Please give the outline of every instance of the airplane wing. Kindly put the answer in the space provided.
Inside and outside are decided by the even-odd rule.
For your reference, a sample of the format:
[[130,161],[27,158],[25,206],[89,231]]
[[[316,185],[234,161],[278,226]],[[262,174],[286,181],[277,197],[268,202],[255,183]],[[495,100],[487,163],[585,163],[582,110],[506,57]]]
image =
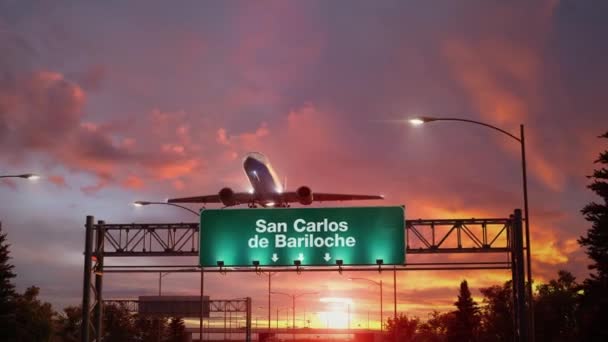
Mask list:
[[321,193],[313,193],[313,201],[323,202],[326,201],[340,201],[361,200],[365,200],[384,199],[384,197],[379,195],[361,195],[343,194]]
[[[369,200],[384,199],[384,197],[380,195],[366,195],[344,194],[322,193],[313,192],[313,202],[338,201],[364,200]],[[282,199],[286,202],[292,203],[293,202],[299,202],[300,200],[296,192],[287,192],[282,194]]]
[[[170,199],[166,202],[171,203],[222,203],[220,196],[216,194],[217,195],[210,195],[179,198]],[[253,195],[249,193],[243,192],[241,193],[234,193],[233,198],[238,204],[245,203],[251,203],[253,200]]]
[[204,196],[198,196],[192,197],[178,198],[168,199],[167,202],[170,203],[220,203],[221,201],[219,195],[208,195]]

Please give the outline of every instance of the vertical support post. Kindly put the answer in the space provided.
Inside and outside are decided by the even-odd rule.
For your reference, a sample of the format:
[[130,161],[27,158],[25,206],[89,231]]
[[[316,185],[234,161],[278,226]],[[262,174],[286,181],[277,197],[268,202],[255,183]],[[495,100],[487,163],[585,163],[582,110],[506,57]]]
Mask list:
[[347,306],[347,317],[348,325],[347,323],[348,331],[350,331],[351,327],[351,316],[350,307],[350,303],[348,303]]
[[522,173],[523,189],[524,203],[525,225],[525,240],[526,258],[527,280],[527,291],[530,337],[530,341],[534,342],[535,336],[534,308],[532,286],[531,252],[530,231],[530,216],[528,202],[527,180],[526,163],[525,143],[524,126],[522,123],[520,126],[520,138],[522,162]]
[[383,293],[383,289],[382,280],[380,280],[380,327],[381,333],[383,330]]
[[[394,312],[393,319],[396,325],[397,313],[397,292],[396,273],[396,266],[394,266],[393,272],[394,298]],[[395,342],[399,342],[397,340],[397,334],[395,334]]]
[[510,255],[512,279],[512,283],[511,285],[513,314],[512,319],[513,332],[514,336],[514,341],[519,342],[519,320],[518,316],[519,312],[517,309],[517,290],[516,283],[517,279],[516,266],[517,262],[516,257],[515,232],[515,219],[512,213],[509,218],[510,220],[508,231],[508,245],[510,249]]
[[226,325],[227,321],[227,302],[224,302],[224,329],[223,327],[224,332],[224,336],[223,340],[226,341],[227,333]]
[[295,340],[295,316],[296,312],[295,303],[295,295],[292,295],[292,311],[293,309],[292,316],[292,339]]
[[93,234],[94,216],[86,216],[85,233],[85,244],[84,259],[83,282],[82,318],[81,329],[81,342],[89,342],[90,326],[90,290],[91,284],[92,252],[92,242]]
[[199,329],[199,341],[203,341],[203,319],[205,311],[204,308],[205,308],[204,297],[204,271],[201,267],[200,276],[200,308]]
[[96,297],[95,316],[95,323],[96,341],[98,342],[102,341],[103,335],[102,329],[103,321],[103,271],[104,259],[105,221],[98,221],[98,225],[96,231],[95,257],[97,258],[95,274],[95,293]]
[[252,340],[252,329],[251,325],[252,317],[252,301],[251,297],[247,297],[246,300],[246,309],[247,313],[246,320],[246,342],[251,342]]
[[397,289],[396,270],[396,266],[393,266],[393,272],[394,298],[394,314],[393,319],[396,320],[397,316]]
[[525,274],[524,269],[523,246],[522,217],[521,209],[515,209],[513,217],[512,230],[513,234],[512,245],[512,259],[514,262],[512,265],[512,270],[514,276],[513,283],[515,297],[514,298],[514,311],[517,322],[515,331],[518,341],[530,341],[529,331],[528,328],[529,318],[526,314],[526,303]]
[[272,275],[270,271],[268,273],[268,333],[270,333],[271,329],[271,277]]

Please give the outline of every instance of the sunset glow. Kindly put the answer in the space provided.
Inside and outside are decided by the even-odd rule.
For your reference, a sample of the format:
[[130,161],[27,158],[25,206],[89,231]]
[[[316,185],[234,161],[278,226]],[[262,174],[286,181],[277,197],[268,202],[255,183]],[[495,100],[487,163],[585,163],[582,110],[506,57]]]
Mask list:
[[319,299],[321,303],[324,303],[325,309],[319,312],[319,316],[321,323],[325,323],[326,328],[345,329],[349,327],[350,319],[352,319],[351,310],[354,310],[353,302],[351,298],[329,297]]
[[[178,4],[146,1],[115,6],[101,2],[76,2],[63,6],[38,0],[26,6],[15,0],[0,3],[0,174],[14,176],[0,179],[0,219],[10,247],[17,291],[38,285],[41,299],[50,302],[56,310],[82,303],[84,230],[87,215],[110,224],[198,223],[201,210],[266,209],[337,207],[404,206],[406,220],[506,219],[524,205],[521,143],[485,126],[429,120],[458,117],[495,126],[519,139],[522,123],[524,129],[533,285],[556,278],[558,270],[568,270],[581,281],[590,274],[589,261],[578,241],[590,225],[579,212],[586,203],[599,200],[586,187],[602,146],[596,137],[608,129],[607,66],[606,17],[586,2],[540,0],[512,6],[500,1],[463,3],[451,1],[377,2],[306,1],[230,2]],[[348,271],[349,258],[318,252],[332,272],[309,272],[310,266],[294,264],[315,246],[307,240],[294,240],[287,273],[251,266],[260,258],[246,258],[250,272],[204,273],[204,293],[214,299],[251,298],[259,326],[291,326],[294,308],[296,325],[320,328],[380,328],[393,313],[395,301],[399,312],[427,320],[431,311],[453,311],[460,284],[466,278],[474,299],[483,300],[481,289],[511,281],[510,268],[429,270],[428,264],[509,263],[508,254],[477,253],[493,243],[507,245],[506,226],[485,228],[481,224],[459,231],[450,226],[425,227],[403,239],[391,239],[365,251],[375,260],[396,243],[416,250],[406,253],[405,262],[421,269],[392,272],[392,264]],[[201,274],[196,253],[202,235],[197,231],[191,240],[170,237],[189,252],[188,256],[108,258],[107,265],[152,267],[150,273],[103,273],[104,298],[135,298],[146,295],[200,295]],[[276,195],[263,204],[248,201],[258,195],[243,168],[243,159],[253,151],[270,159],[277,176]],[[314,200],[323,194],[383,194],[384,199],[351,202]],[[213,195],[216,200],[166,206],[166,199]],[[227,261],[242,252],[238,249],[213,253],[214,260]],[[127,239],[153,241],[159,233],[152,227],[143,238],[130,231]],[[318,297],[295,298],[267,293],[271,291],[287,293],[319,293]],[[224,188],[241,195],[232,201],[217,201]],[[164,266],[190,270],[158,278]],[[432,254],[439,244],[454,246],[453,253]],[[363,229],[361,244],[380,234]],[[310,190],[306,195],[292,196],[298,188]],[[458,253],[459,248],[477,248],[474,253]],[[467,233],[485,237],[474,241]],[[374,281],[348,281],[356,277]]]

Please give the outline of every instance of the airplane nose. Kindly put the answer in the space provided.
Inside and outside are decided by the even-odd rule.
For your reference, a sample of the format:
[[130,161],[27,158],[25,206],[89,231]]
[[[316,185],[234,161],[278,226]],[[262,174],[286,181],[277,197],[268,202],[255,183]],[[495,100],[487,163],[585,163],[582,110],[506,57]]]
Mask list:
[[248,157],[244,159],[243,164],[244,167],[247,168],[255,163],[255,159],[251,157]]

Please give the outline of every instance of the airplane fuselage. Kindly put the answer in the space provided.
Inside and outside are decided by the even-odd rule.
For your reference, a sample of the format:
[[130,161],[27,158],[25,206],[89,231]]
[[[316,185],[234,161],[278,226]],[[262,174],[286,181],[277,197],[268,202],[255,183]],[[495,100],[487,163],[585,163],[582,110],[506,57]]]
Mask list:
[[257,202],[265,206],[280,205],[282,204],[280,200],[281,194],[283,191],[282,186],[278,180],[277,176],[269,162],[262,154],[256,153],[250,153],[245,158],[243,162],[243,167],[246,175],[252,187],[256,202]]

